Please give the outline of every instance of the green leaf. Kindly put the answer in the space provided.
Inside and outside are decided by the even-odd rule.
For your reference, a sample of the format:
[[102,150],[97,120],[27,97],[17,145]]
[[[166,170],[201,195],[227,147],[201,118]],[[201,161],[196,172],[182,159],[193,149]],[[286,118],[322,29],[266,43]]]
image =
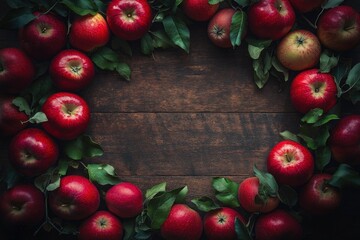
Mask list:
[[163,24],[165,31],[173,43],[178,46],[184,50],[188,53],[189,53],[190,43],[190,32],[188,28],[185,23],[179,18],[175,18],[172,16],[168,16],[163,20]]
[[346,80],[346,84],[348,87],[347,91],[348,91],[353,88],[360,90],[360,63],[357,63],[350,71],[348,75]]
[[123,240],[130,240],[134,239],[135,231],[135,219],[133,218],[129,219],[122,219],[122,223],[124,231],[124,233]]
[[58,174],[61,176],[65,176],[67,173],[69,167],[71,163],[70,161],[66,160],[59,160],[57,168]]
[[48,184],[46,188],[47,191],[53,191],[60,187],[61,178],[60,177],[57,173],[55,176],[54,174],[54,176],[51,183]]
[[354,187],[359,188],[360,186],[360,173],[355,169],[349,165],[345,164],[340,164],[339,166],[328,183],[330,185],[341,189],[347,187]]
[[94,2],[93,0],[79,0],[75,1],[71,0],[63,0],[59,2],[65,5],[65,6],[75,13],[82,16],[87,15],[89,14],[94,15],[98,12],[98,7]]
[[313,124],[314,127],[319,127],[324,125],[330,122],[330,121],[339,119],[339,117],[335,114],[328,114],[324,116]]
[[[181,191],[177,193],[175,201],[175,203],[184,203],[188,192],[188,188],[189,187],[185,186],[181,189]],[[177,190],[172,190],[175,191],[177,192]]]
[[352,61],[350,60],[344,60],[342,59],[335,68],[333,68],[331,72],[334,77],[337,87],[337,91],[338,91],[337,95],[339,98],[342,94],[341,83],[343,79],[347,76],[350,71],[352,67]]
[[316,158],[315,163],[317,169],[321,172],[323,171],[326,166],[330,163],[331,159],[331,152],[329,147],[328,146],[325,146],[318,148],[315,153]]
[[52,191],[56,189],[60,186],[60,177],[53,168],[50,168],[47,172],[35,178],[34,183],[34,184],[40,191],[44,192],[48,191]]
[[325,1],[325,2],[322,6],[322,8],[326,9],[333,8],[341,4],[344,0],[327,0],[329,1]]
[[248,47],[248,52],[251,58],[255,60],[255,59],[259,59],[260,56],[262,51],[266,48],[262,47],[259,47],[255,46],[249,44]]
[[300,142],[300,141],[299,137],[295,134],[291,132],[286,130],[286,131],[281,132],[280,135],[284,140],[291,140],[296,142]]
[[150,35],[149,33],[145,34],[141,39],[141,52],[146,55],[151,55],[154,50],[153,40]]
[[3,181],[6,185],[6,189],[10,189],[11,188],[17,184],[21,178],[20,174],[12,167],[11,166],[7,166],[6,171],[0,178],[2,183]]
[[165,192],[166,190],[166,184],[167,186],[166,182],[165,182],[158,184],[147,190],[145,194],[145,198],[148,200],[152,199],[155,195],[161,192]]
[[225,0],[208,0],[208,3],[211,5],[219,4],[220,3],[224,1]]
[[246,6],[250,5],[250,0],[234,0],[238,5],[242,7],[246,7]]
[[315,140],[313,138],[301,133],[297,135],[299,136],[298,137],[305,141],[307,147],[312,150],[316,150],[318,147]]
[[279,188],[277,183],[273,175],[269,173],[260,171],[256,166],[255,164],[253,167],[254,174],[259,180],[259,187],[258,194],[262,202],[266,202],[266,200],[270,197],[276,197],[278,194],[278,190]]
[[247,40],[248,44],[259,48],[263,48],[263,49],[267,48],[271,45],[272,41],[273,40],[267,40],[255,38],[249,38],[251,37],[247,38],[246,37],[246,42]]
[[129,65],[125,63],[118,63],[115,68],[116,70],[119,74],[121,76],[126,80],[129,81],[131,80],[131,70]]
[[47,122],[48,120],[46,115],[44,115],[46,114],[42,112],[38,112],[36,113],[31,117],[29,118],[29,122],[34,124],[38,124],[43,122]]
[[249,230],[248,230],[246,226],[242,221],[237,218],[236,218],[234,223],[235,225],[235,229],[236,235],[238,240],[252,240],[251,234]]
[[55,92],[55,88],[49,75],[45,75],[32,83],[31,86],[24,91],[24,95],[30,95],[31,97],[30,107],[32,112],[33,113],[41,110],[41,106],[48,96]]
[[330,135],[329,130],[329,126],[326,125],[320,128],[319,128],[314,140],[315,140],[317,147],[320,147],[325,146]]
[[269,78],[269,72],[272,66],[272,58],[269,52],[267,51],[263,51],[259,58],[260,59],[255,59],[253,60],[254,80],[258,88],[263,88],[267,82]]
[[[111,44],[111,48],[114,50],[119,50],[123,53],[131,57],[132,55],[132,51],[131,47],[128,42],[122,39],[118,38],[112,38]],[[116,55],[116,60],[118,59]]]
[[27,0],[6,0],[6,4],[11,8],[30,8],[34,6]]
[[221,208],[218,204],[214,202],[214,200],[208,197],[204,196],[203,197],[192,199],[191,201],[197,208],[199,210],[203,212],[208,212]]
[[281,64],[278,60],[276,56],[273,56],[272,61],[272,65],[276,71],[282,74],[283,75],[283,79],[282,80],[286,82],[287,81],[289,80],[289,70]]
[[349,93],[349,97],[351,101],[354,105],[358,104],[360,101],[360,91],[350,91]]
[[153,31],[149,33],[153,36],[153,42],[154,48],[161,48],[165,49],[170,47],[174,47],[175,46],[171,40],[168,36],[165,31],[161,30],[157,30],[159,31]]
[[245,12],[240,10],[238,11],[236,11],[232,17],[230,29],[230,38],[232,46],[235,47],[240,46],[243,38],[246,33],[247,25],[247,16]]
[[31,114],[31,110],[29,105],[26,99],[22,97],[16,97],[12,102],[12,104],[16,106],[17,108],[18,106],[19,111],[23,112],[27,115],[29,116]]
[[64,148],[65,153],[68,158],[75,160],[80,160],[86,157],[95,157],[102,156],[104,152],[101,146],[97,143],[92,140],[90,136],[86,135],[82,135],[77,138],[73,140],[69,141],[66,142]]
[[101,12],[105,13],[107,8],[107,4],[102,1],[104,0],[93,0],[95,4],[96,5],[99,12]]
[[311,110],[302,117],[301,121],[305,123],[312,124],[317,122],[323,114],[324,112],[323,110],[319,108],[316,108]]
[[290,207],[294,207],[296,204],[298,200],[297,192],[294,189],[287,185],[280,185],[278,192],[278,197],[281,202]]
[[32,12],[31,8],[22,8],[14,9],[10,10],[5,16],[1,18],[0,23],[0,28],[14,29],[18,29],[23,27],[24,26],[28,23],[35,19],[35,17]]
[[119,184],[120,180],[117,176],[114,170],[114,167],[108,164],[88,164],[87,167],[89,178],[92,182],[96,182],[101,185],[114,185]]
[[239,207],[240,205],[238,201],[238,192],[239,184],[229,179],[221,177],[214,177],[212,181],[212,185],[215,190],[216,191],[215,196],[220,202],[227,206],[232,207]]
[[320,72],[325,73],[329,73],[333,67],[337,66],[337,65],[339,61],[339,57],[337,56],[333,53],[328,50],[324,50],[321,54],[320,59]]

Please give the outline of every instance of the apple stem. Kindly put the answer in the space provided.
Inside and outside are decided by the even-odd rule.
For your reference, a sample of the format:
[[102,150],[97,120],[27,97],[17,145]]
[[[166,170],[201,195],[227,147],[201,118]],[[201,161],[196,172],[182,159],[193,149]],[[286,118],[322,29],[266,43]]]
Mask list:
[[286,160],[287,162],[291,162],[292,161],[292,157],[291,157],[287,154],[285,154]]

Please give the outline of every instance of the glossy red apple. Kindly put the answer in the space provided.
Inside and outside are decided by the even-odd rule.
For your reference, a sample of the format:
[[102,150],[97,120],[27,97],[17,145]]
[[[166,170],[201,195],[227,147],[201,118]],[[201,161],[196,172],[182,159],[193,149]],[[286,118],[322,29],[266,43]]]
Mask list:
[[328,10],[320,16],[317,26],[317,34],[319,38],[321,43],[327,48],[337,51],[346,51],[355,48],[360,42],[360,15],[358,11],[351,7],[345,5],[341,5]]
[[21,49],[15,48],[4,48],[0,50],[0,87],[1,91],[6,91],[10,93],[18,93],[28,87],[32,82],[35,76],[35,68],[31,60]]
[[332,108],[334,107],[337,101],[337,89],[336,84],[334,78],[331,74],[327,73],[322,73],[317,69],[311,69],[300,72],[293,80],[290,89],[290,96],[292,104],[298,112],[305,114],[312,109],[317,108],[323,109],[324,112],[328,112]]
[[1,95],[0,98],[0,136],[12,136],[19,132],[21,130],[27,127],[29,118],[24,112],[20,112],[18,108],[11,102],[15,99],[14,98],[13,96],[5,95]]
[[235,228],[235,219],[237,218],[244,223],[246,223],[245,218],[239,213],[235,210],[231,208],[225,207],[218,209],[214,210],[207,213],[204,218],[204,231],[206,236],[208,240],[233,240],[237,239]]
[[280,209],[276,210],[259,216],[255,224],[255,240],[272,240],[285,239],[298,240],[302,239],[303,232],[301,224],[291,215],[287,211]]
[[37,176],[46,172],[51,166],[55,164],[58,158],[59,154],[58,146],[50,136],[44,131],[40,129],[34,128],[28,128],[19,132],[11,141],[9,148],[9,158],[10,162],[17,171],[22,174],[28,177],[32,177]]
[[277,47],[276,55],[280,63],[285,67],[291,70],[295,71],[299,71],[307,69],[312,68],[319,62],[321,53],[321,45],[316,35],[307,30],[299,29],[300,30],[291,31],[283,38],[281,40]]
[[294,141],[288,140],[283,140],[275,145],[270,151],[268,156],[267,163],[267,169],[269,173],[271,173],[279,184],[283,184],[295,187],[302,185],[310,179],[313,174],[314,168],[314,160],[312,155],[310,151],[305,147],[298,143]]
[[110,38],[110,31],[106,21],[104,17],[99,13],[93,15],[77,16],[71,24],[69,35],[69,41],[72,47],[85,52],[90,52],[94,50],[107,44]]
[[230,38],[230,29],[233,15],[235,14],[235,10],[231,8],[226,8],[219,10],[211,19],[208,25],[207,33],[208,31],[208,36],[212,43],[219,47],[225,48],[229,48],[232,47],[231,41]]
[[326,2],[324,1],[326,0],[289,0],[292,5],[294,9],[302,13],[305,13],[310,12],[321,7],[322,3]]
[[122,182],[113,186],[106,192],[105,199],[108,210],[121,218],[131,218],[136,216],[140,214],[143,208],[143,195],[140,189],[135,185],[131,183],[126,182]]
[[203,227],[202,220],[199,213],[184,204],[174,204],[171,209],[169,214],[167,218],[161,227],[161,235],[164,239],[169,240],[182,240],[186,239],[191,240],[196,240],[201,238]]
[[45,14],[38,12],[33,13],[36,17],[36,18],[19,30],[19,39],[21,47],[32,57],[38,60],[44,60],[48,59],[52,57],[65,47],[67,36],[67,27],[62,19],[51,13]]
[[217,11],[219,7],[219,4],[210,4],[208,0],[183,0],[182,4],[181,6],[185,14],[191,19],[197,21],[208,21]]
[[332,154],[332,158],[341,163],[346,163],[352,165],[360,165],[360,115],[356,114],[351,114],[340,119],[330,133],[330,137],[329,141]]
[[320,173],[312,176],[312,178],[304,185],[299,194],[299,203],[302,209],[307,213],[311,215],[321,215],[328,214],[332,212],[338,208],[341,202],[341,194],[340,190],[326,183],[332,178],[331,174],[324,173]]
[[34,226],[40,223],[44,219],[45,215],[45,199],[43,193],[38,189],[34,186],[29,184],[19,184],[3,192],[0,197],[0,216],[2,223],[8,226],[14,227],[23,226]]
[[111,31],[119,38],[125,40],[135,40],[139,39],[147,33],[150,28],[152,21],[152,15],[151,8],[147,0],[112,0],[109,4],[106,11],[107,21]]
[[95,185],[86,178],[82,176],[74,175],[67,175],[60,180],[60,187],[49,193],[49,206],[52,212],[57,216],[63,219],[68,220],[81,220],[86,218],[96,212],[99,206],[100,202],[100,195],[98,190]]
[[57,92],[47,98],[42,107],[42,111],[47,115],[48,121],[42,123],[43,128],[50,134],[55,137],[62,140],[69,140],[74,139],[86,131],[90,118],[90,113],[89,108],[85,100],[78,95],[72,93],[64,92]]
[[84,220],[79,228],[79,232],[78,239],[81,240],[117,240],[122,239],[123,233],[123,228],[122,224],[119,219],[108,211],[97,211],[92,215],[88,218]]
[[89,85],[93,78],[95,74],[95,70],[94,65],[92,61],[88,56],[81,52],[73,49],[67,49],[69,50],[64,50],[55,56],[51,62],[49,70],[51,78],[57,88],[64,91],[78,91],[84,88]]
[[248,23],[250,31],[258,38],[276,40],[281,38],[287,34],[291,29],[295,22],[295,13],[289,1],[287,0],[261,0],[249,6],[248,13]]
[[267,200],[261,203],[257,202],[256,199],[259,193],[259,184],[260,186],[259,179],[256,177],[249,177],[242,181],[239,186],[238,193],[238,198],[239,202],[243,209],[244,209],[249,212],[253,213],[258,212],[269,212],[275,209],[279,204],[279,198],[275,197],[268,196]]

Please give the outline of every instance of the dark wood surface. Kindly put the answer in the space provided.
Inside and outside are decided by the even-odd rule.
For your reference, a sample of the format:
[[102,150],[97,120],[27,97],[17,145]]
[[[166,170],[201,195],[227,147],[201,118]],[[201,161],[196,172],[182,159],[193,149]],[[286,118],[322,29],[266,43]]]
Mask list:
[[[266,157],[271,147],[280,140],[279,132],[286,130],[297,131],[300,117],[291,106],[289,95],[289,83],[284,85],[272,80],[261,90],[257,89],[252,79],[251,61],[244,46],[235,50],[230,49],[226,50],[218,48],[211,44],[206,35],[206,23],[191,25],[191,44],[190,55],[178,50],[155,51],[152,57],[143,56],[135,50],[134,56],[129,60],[132,70],[132,80],[128,83],[113,73],[98,72],[92,84],[87,89],[80,93],[89,104],[91,111],[91,122],[87,132],[95,141],[99,142],[105,151],[104,156],[87,161],[112,164],[122,180],[135,183],[143,190],[161,182],[167,182],[170,189],[186,185],[190,188],[187,200],[204,195],[213,196],[211,181],[213,176],[223,176],[239,182],[252,174],[252,168],[254,164],[265,170]],[[351,230],[360,236],[359,227],[359,213],[344,211],[330,218],[351,219],[352,225],[336,224],[336,219],[319,219],[334,224],[328,228],[324,227],[317,233],[313,232],[307,233],[308,239],[314,239],[320,236],[328,237],[323,239],[339,239],[332,236],[341,236],[340,232]],[[16,33],[9,31],[1,31],[0,42],[1,47],[16,46]],[[6,161],[7,140],[2,140],[0,152],[1,162]],[[138,49],[138,43],[134,42],[133,47]]]

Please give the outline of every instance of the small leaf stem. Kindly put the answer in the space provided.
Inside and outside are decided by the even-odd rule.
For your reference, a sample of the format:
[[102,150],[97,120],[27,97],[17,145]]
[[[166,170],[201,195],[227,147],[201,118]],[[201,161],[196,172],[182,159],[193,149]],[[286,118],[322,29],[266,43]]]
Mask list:
[[50,8],[43,13],[42,14],[42,15],[46,15],[47,14],[54,8],[55,8],[55,7],[60,1],[61,0],[57,0]]

